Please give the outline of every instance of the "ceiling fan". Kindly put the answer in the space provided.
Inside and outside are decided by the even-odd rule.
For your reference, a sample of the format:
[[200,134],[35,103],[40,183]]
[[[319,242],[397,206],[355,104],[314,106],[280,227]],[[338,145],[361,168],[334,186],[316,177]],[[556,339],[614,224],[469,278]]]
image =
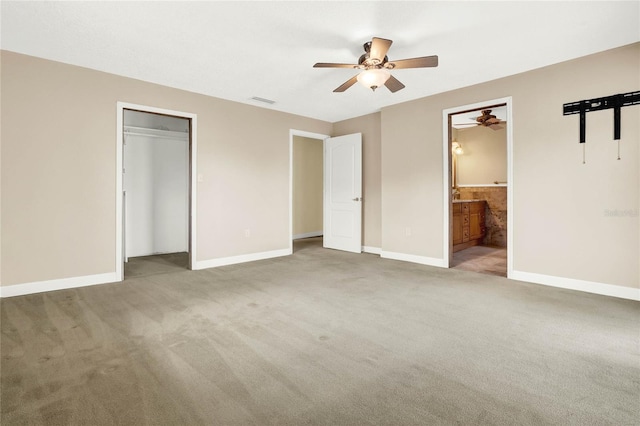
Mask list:
[[505,128],[498,125],[503,122],[495,116],[491,114],[492,109],[481,110],[481,115],[477,117],[471,117],[471,119],[475,119],[476,123],[462,123],[458,126],[482,126],[490,128],[493,130],[499,130]]
[[365,53],[360,56],[357,64],[323,63],[315,63],[314,68],[351,68],[364,70],[338,87],[332,92],[343,92],[358,81],[366,87],[370,88],[375,91],[379,86],[383,85],[387,87],[390,91],[394,93],[404,88],[403,84],[390,74],[389,70],[394,69],[421,68],[438,66],[438,55],[391,61],[390,62],[386,54],[392,43],[392,40],[374,37],[371,42],[367,42],[363,45]]

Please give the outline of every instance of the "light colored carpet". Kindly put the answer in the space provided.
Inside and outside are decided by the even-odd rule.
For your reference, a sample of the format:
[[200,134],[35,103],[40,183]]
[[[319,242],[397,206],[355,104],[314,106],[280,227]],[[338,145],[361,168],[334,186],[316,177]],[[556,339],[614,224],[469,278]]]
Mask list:
[[323,249],[316,239],[298,242],[292,256],[213,269],[148,275],[118,283],[1,300],[1,425],[38,424],[119,425],[336,425],[514,424],[632,425],[640,419],[639,303],[518,282],[495,276],[437,268]]

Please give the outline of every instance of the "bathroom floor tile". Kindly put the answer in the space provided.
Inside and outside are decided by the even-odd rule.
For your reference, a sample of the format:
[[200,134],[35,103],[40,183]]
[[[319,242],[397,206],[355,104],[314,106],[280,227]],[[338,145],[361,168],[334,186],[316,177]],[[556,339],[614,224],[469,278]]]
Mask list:
[[455,253],[454,252],[451,266],[452,268],[494,275],[507,277],[507,251],[505,247],[485,246],[475,246]]

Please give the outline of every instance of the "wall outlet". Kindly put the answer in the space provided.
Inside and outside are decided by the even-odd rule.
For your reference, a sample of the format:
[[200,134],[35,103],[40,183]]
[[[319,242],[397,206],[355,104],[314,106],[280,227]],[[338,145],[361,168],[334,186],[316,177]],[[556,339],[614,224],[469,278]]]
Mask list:
[[249,238],[251,236],[251,232],[248,228],[244,230],[244,234],[245,238]]
[[405,230],[405,236],[409,237],[410,235],[411,237],[411,229],[410,227],[406,227]]

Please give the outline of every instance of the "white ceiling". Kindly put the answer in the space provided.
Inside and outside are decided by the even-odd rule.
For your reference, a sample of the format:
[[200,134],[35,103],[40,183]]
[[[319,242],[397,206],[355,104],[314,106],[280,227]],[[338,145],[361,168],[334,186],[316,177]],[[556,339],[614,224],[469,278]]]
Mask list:
[[[255,2],[23,2],[1,1],[1,45],[3,49],[81,66],[226,99],[334,122],[374,112],[386,106],[502,77],[635,42],[640,41],[640,1],[588,1],[480,2],[472,1],[290,2],[259,1]],[[384,87],[374,92],[357,84],[343,93],[332,93],[333,89],[357,73],[353,69],[312,69],[315,62],[337,62],[356,63],[364,43],[375,36],[394,40],[387,56],[392,60],[437,54],[440,62],[439,68],[396,70],[391,73],[407,86],[393,95]],[[275,104],[269,105],[250,100],[254,96],[274,100]]]

